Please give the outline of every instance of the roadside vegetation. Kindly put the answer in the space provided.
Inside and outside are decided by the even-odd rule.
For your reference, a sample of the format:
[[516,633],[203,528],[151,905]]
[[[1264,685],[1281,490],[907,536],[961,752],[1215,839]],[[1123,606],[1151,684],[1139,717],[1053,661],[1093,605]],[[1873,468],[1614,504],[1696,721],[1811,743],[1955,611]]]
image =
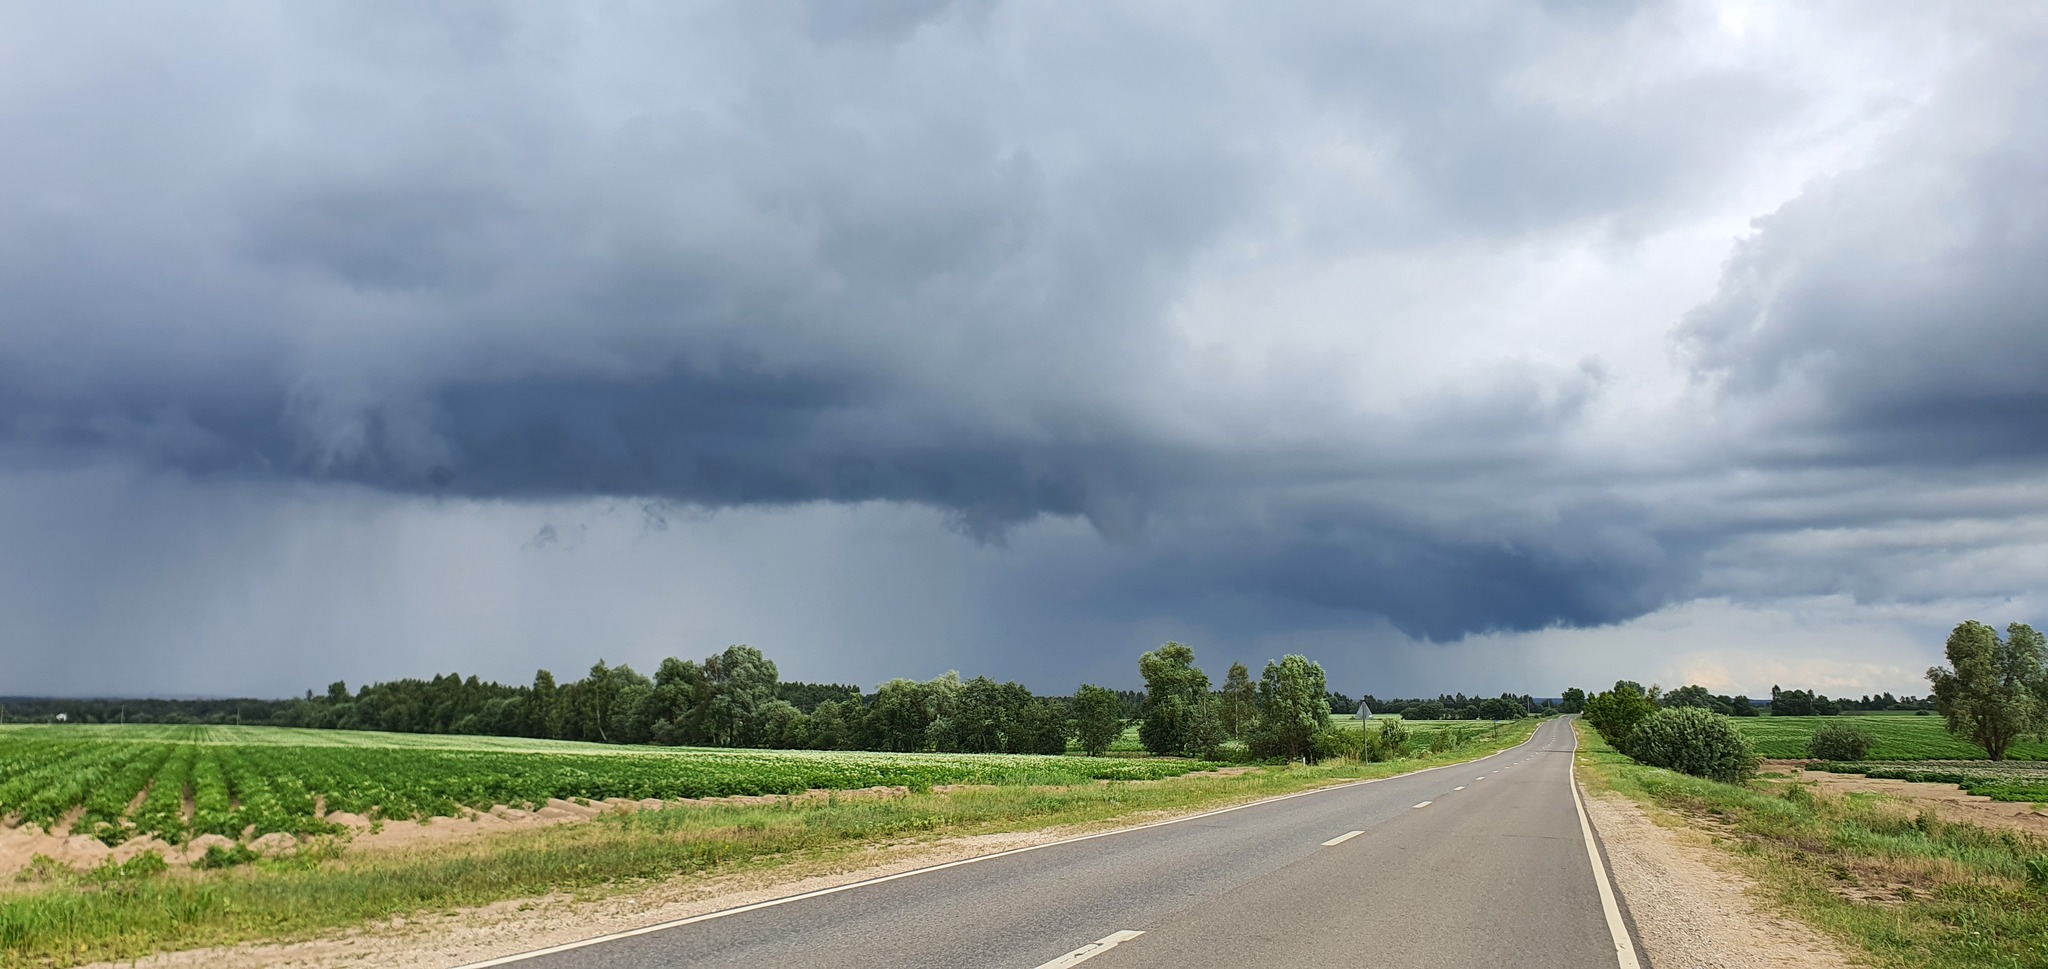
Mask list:
[[[0,966],[58,966],[138,957],[151,952],[260,940],[291,940],[388,918],[564,892],[588,899],[628,893],[668,879],[744,870],[831,865],[875,845],[912,844],[948,837],[1071,826],[1083,830],[1202,810],[1349,781],[1388,776],[1492,753],[1528,739],[1533,719],[1436,733],[1424,744],[1393,720],[1371,732],[1406,736],[1373,763],[1340,756],[1313,763],[1273,763],[1233,777],[1207,773],[1150,781],[1033,782],[1025,773],[1011,774],[995,784],[883,797],[833,797],[754,805],[708,803],[600,817],[584,823],[498,834],[403,852],[351,853],[339,835],[312,839],[294,856],[217,869],[183,869],[142,861],[79,873],[54,865],[35,865],[0,895]],[[1100,764],[1147,763],[1105,759]]]
[[1773,901],[1807,922],[1854,945],[1876,966],[1986,968],[2048,965],[2048,843],[2024,833],[1954,823],[1875,795],[1831,795],[1795,778],[1763,777],[1735,785],[1642,764],[1620,753],[1595,730],[1581,729],[1580,775],[1589,788],[1613,790],[1650,807],[1654,815],[1703,830],[1735,855]]

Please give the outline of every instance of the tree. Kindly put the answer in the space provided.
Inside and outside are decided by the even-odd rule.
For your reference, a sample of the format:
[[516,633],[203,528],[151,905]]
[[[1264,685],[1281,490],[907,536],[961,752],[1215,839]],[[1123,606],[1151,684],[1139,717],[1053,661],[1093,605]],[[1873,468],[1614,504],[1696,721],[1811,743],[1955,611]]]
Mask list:
[[1259,713],[1253,749],[1258,755],[1307,760],[1314,759],[1314,735],[1330,726],[1331,717],[1325,672],[1321,666],[1302,656],[1290,654],[1277,661],[1269,661],[1263,671],[1258,693]]
[[1601,693],[1587,700],[1584,713],[1585,718],[1611,745],[1625,753],[1629,752],[1629,736],[1638,724],[1657,712],[1657,692],[1654,688],[1647,691],[1638,683],[1624,680],[1616,683],[1613,689]]
[[1010,753],[1056,755],[1065,754],[1070,731],[1067,716],[1060,701],[1053,698],[1029,698],[1016,714],[1012,727],[1006,738],[1006,751]]
[[1519,699],[1508,694],[1497,698],[1491,698],[1481,701],[1478,706],[1478,719],[1501,721],[1519,719],[1526,713],[1526,709]]
[[1991,627],[1969,620],[1953,629],[1944,649],[1951,666],[1930,668],[1927,675],[1934,687],[1936,707],[1952,733],[1969,738],[1984,748],[1992,761],[2002,760],[2009,746],[2022,735],[2048,732],[2048,719],[2044,719],[2044,645],[2042,635],[2026,624],[2012,623],[2003,641]]
[[1709,710],[1726,715],[1733,711],[1728,702],[1712,694],[1703,686],[1695,684],[1677,688],[1662,696],[1661,705],[1665,708],[1697,708]]
[[762,745],[766,726],[761,719],[768,705],[776,700],[778,669],[760,650],[742,644],[728,647],[724,652],[707,658],[702,665],[705,697],[699,711],[704,739],[713,745],[749,747]]
[[1585,690],[1574,687],[1565,690],[1561,698],[1561,712],[1568,714],[1574,714],[1583,712],[1587,696]]
[[1233,663],[1228,669],[1219,704],[1219,714],[1225,733],[1232,739],[1243,739],[1254,724],[1258,711],[1258,688],[1249,679],[1247,667],[1241,663]]
[[1075,730],[1078,741],[1089,756],[1102,756],[1122,734],[1121,702],[1115,692],[1099,686],[1083,685],[1077,691],[1072,702]]
[[1194,756],[1214,746],[1203,735],[1211,729],[1220,735],[1221,725],[1210,696],[1208,675],[1194,665],[1194,651],[1179,642],[1168,642],[1156,650],[1142,654],[1139,661],[1140,672],[1147,683],[1140,737],[1147,750],[1157,755]]

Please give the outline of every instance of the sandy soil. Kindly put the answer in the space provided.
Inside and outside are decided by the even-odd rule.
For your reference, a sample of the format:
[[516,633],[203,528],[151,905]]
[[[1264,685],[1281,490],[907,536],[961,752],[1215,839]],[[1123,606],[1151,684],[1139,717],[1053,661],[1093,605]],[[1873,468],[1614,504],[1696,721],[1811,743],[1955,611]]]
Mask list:
[[1759,969],[1783,967],[1826,969],[1851,966],[1841,949],[1809,927],[1771,913],[1753,896],[1753,883],[1698,830],[1660,827],[1638,805],[1619,795],[1588,793],[1585,807],[1606,848],[1612,872],[1654,969]]
[[[422,820],[387,820],[380,824],[349,812],[326,813],[323,799],[316,802],[319,816],[344,828],[348,853],[400,850],[469,839],[494,833],[585,821],[601,815],[693,805],[755,805],[796,801],[906,796],[909,788],[898,786],[835,791],[819,789],[793,795],[738,796],[700,799],[612,799],[590,802],[553,799],[532,810],[497,804],[488,811],[469,811],[460,817],[435,817]],[[118,864],[144,852],[156,852],[174,865],[192,865],[213,845],[231,845],[235,841],[216,835],[204,835],[183,846],[174,846],[154,837],[136,838],[112,848],[87,835],[68,836],[69,829],[84,812],[80,807],[49,832],[33,824],[10,825],[0,821],[0,878],[22,871],[38,854],[80,871],[94,868],[111,859]],[[259,854],[283,854],[297,849],[302,842],[280,832],[249,839],[253,831],[244,831],[244,841]],[[1234,767],[1181,776],[1236,776],[1253,768]],[[940,793],[968,789],[972,785],[937,785],[931,789]],[[1156,780],[1124,783],[1151,784]],[[139,795],[131,810],[142,802]]]
[[[493,833],[584,821],[609,812],[628,812],[696,804],[761,804],[792,800],[904,796],[907,787],[879,787],[852,791],[813,791],[795,795],[740,796],[724,798],[663,800],[658,799],[579,802],[555,799],[533,810],[498,805],[486,812],[470,812],[462,817],[435,817],[421,821],[397,820],[380,823],[340,811],[322,817],[344,827],[350,853],[399,850],[478,837]],[[118,864],[144,852],[156,852],[173,864],[193,865],[213,845],[231,845],[235,841],[218,835],[203,835],[182,846],[174,846],[154,837],[135,838],[112,848],[87,835],[67,835],[72,817],[49,832],[33,824],[0,827],[0,877],[22,871],[38,854],[79,870],[94,868],[111,858]],[[300,840],[280,832],[246,841],[259,854],[289,853],[300,846]]]
[[1914,810],[1931,810],[1945,821],[1973,823],[1981,826],[2025,831],[2048,838],[2048,813],[2043,813],[2029,803],[1997,801],[1967,792],[1958,785],[1871,778],[1855,774],[1840,774],[1805,769],[1807,761],[1766,761],[1762,767],[1765,772],[1788,774],[1801,781],[1815,782],[1820,790],[1834,794],[1857,792],[1875,793],[1900,802]]

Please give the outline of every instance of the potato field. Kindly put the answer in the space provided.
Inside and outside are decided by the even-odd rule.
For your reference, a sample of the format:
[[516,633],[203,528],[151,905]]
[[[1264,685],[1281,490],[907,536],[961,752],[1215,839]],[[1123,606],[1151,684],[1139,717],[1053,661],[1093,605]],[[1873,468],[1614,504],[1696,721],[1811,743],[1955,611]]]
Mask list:
[[1840,773],[1857,773],[1870,777],[1910,781],[1956,784],[1971,793],[2002,801],[2048,803],[2048,764],[2040,761],[2002,762],[1976,761],[1928,761],[1912,763],[1883,762],[1825,763],[1815,768]]
[[[1816,730],[1828,722],[1843,722],[1869,732],[1875,741],[1867,760],[1971,760],[1987,758],[1985,749],[1963,738],[1948,734],[1940,716],[1878,714],[1840,717],[1810,717],[1772,716],[1734,719],[1735,724],[1750,738],[1759,754],[1773,758],[1803,758],[1809,756],[1808,743]],[[2048,761],[2048,744],[2033,739],[2014,743],[2007,753],[2009,760]]]
[[0,819],[50,827],[83,808],[70,829],[112,844],[146,833],[177,843],[201,834],[317,833],[331,829],[316,809],[395,819],[414,819],[500,805],[537,805],[549,799],[678,798],[796,793],[807,789],[1021,782],[1053,784],[1165,778],[1209,766],[1187,761],[1012,755],[918,754],[633,747],[528,740],[257,727],[36,725],[0,727]]

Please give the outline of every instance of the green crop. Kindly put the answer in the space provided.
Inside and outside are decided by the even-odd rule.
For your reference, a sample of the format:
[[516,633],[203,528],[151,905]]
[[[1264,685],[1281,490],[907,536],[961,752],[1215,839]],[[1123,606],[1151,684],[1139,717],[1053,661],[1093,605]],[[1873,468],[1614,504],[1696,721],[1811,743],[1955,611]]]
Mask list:
[[1815,765],[1815,769],[1844,773],[1859,773],[1870,777],[1911,781],[1955,784],[1972,793],[1998,800],[2024,802],[2048,802],[2048,762],[1924,761],[1912,763],[1824,763]]
[[664,799],[795,793],[810,789],[1014,783],[1057,784],[1166,778],[1209,766],[1189,761],[1010,755],[920,754],[629,747],[531,740],[239,727],[128,725],[21,725],[0,728],[0,815],[52,826],[82,805],[86,810],[76,829],[115,842],[134,834],[153,834],[177,843],[206,832],[236,838],[276,832],[307,834],[331,830],[316,808],[391,819],[416,819],[502,805],[538,806],[552,799]]
[[[1846,722],[1871,733],[1875,742],[1866,760],[1968,760],[1988,757],[1984,748],[1947,732],[1940,717],[1884,714],[1843,717],[1777,717],[1736,718],[1734,722],[1752,741],[1758,753],[1769,758],[1806,758],[1811,735],[1827,722]],[[2048,743],[2031,740],[2015,743],[2006,754],[2011,760],[2048,760]]]

